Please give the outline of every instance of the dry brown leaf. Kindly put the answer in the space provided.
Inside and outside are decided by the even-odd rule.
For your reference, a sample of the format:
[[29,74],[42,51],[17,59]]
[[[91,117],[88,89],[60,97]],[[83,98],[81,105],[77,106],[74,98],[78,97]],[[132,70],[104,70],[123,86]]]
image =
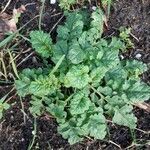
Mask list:
[[8,20],[12,18],[12,15],[10,15],[4,12],[5,13],[0,14],[0,18],[5,20],[6,18]]
[[10,29],[9,32],[14,32],[18,29],[17,28],[16,24],[15,19],[12,18],[12,19],[7,22],[7,26],[8,25]]
[[22,13],[26,11],[24,10],[26,10],[24,5],[21,5],[21,7],[17,9],[14,8],[13,11],[13,15],[11,16],[4,12],[5,13],[0,14],[0,40],[2,40],[4,36],[5,33],[10,32],[15,32],[17,30],[17,26],[16,25],[21,14]]
[[3,37],[5,33],[6,31],[7,33],[10,29],[10,28],[4,20],[0,18],[0,40],[4,38]]

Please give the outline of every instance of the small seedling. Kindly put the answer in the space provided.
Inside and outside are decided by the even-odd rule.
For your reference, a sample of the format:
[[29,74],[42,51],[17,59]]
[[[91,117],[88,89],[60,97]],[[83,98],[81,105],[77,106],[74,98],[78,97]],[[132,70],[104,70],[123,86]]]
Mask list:
[[121,39],[125,42],[127,48],[133,48],[134,46],[134,45],[131,40],[130,37],[131,32],[131,28],[128,28],[120,27],[119,32],[120,30],[120,35],[119,35]]
[[5,100],[7,96],[4,96],[4,97],[0,99],[0,120],[3,116],[4,111],[9,109],[10,107],[10,105],[6,102],[5,101]]

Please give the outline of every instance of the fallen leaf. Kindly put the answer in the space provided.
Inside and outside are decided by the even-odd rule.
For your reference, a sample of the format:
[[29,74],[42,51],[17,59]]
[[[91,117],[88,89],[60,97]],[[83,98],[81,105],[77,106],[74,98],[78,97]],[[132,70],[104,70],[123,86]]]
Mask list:
[[17,29],[16,23],[14,18],[13,18],[7,22],[7,26],[8,25],[10,29],[9,32],[15,32]]
[[4,20],[0,18],[0,33],[7,32],[9,30],[10,30],[9,24],[8,26],[7,24]]
[[16,31],[17,30],[17,26],[16,25],[18,22],[19,16],[20,18],[21,13],[25,12],[25,10],[26,10],[24,5],[22,5],[17,9],[14,8],[13,10],[13,14],[11,16],[4,12],[5,13],[0,14],[0,39],[1,41],[4,37],[5,33],[12,32],[12,33]]
[[2,40],[4,36],[4,34],[10,30],[10,27],[9,26],[4,20],[0,19],[0,40]]

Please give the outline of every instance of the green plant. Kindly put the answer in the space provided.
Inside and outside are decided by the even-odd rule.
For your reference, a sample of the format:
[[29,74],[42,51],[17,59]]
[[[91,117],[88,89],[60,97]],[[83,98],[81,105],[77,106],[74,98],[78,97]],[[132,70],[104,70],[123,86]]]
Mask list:
[[6,102],[5,103],[6,96],[4,96],[4,97],[0,99],[0,120],[3,116],[3,112],[8,109],[9,109],[10,105]]
[[75,4],[80,4],[80,5],[84,4],[85,1],[88,1],[90,3],[92,2],[89,0],[79,0],[81,1],[77,0],[59,0],[59,4],[60,8],[66,10],[70,10],[70,7],[74,5]]
[[76,3],[76,0],[59,0],[59,5],[62,9],[69,10],[70,9],[70,5],[72,5]]
[[111,5],[112,4],[112,0],[101,0],[102,5],[105,9],[107,6],[107,14],[109,18]]
[[130,39],[131,29],[132,28],[128,28],[120,27],[119,31],[120,29],[120,35],[119,35],[122,40],[123,40],[126,45],[127,48],[133,48],[134,46],[134,45]]
[[[112,118],[112,122],[121,125],[134,129],[136,126],[137,119],[132,112],[134,103],[141,102],[150,98],[150,87],[146,84],[140,81],[139,75],[147,70],[147,66],[141,62],[134,60],[126,60],[120,61],[118,56],[120,51],[125,49],[125,43],[118,38],[114,37],[107,39],[102,38],[104,19],[103,13],[100,9],[96,9],[91,15],[90,23],[83,17],[83,13],[78,12],[66,13],[66,21],[64,25],[58,26],[56,43],[54,44],[48,34],[41,31],[32,31],[30,34],[32,46],[35,50],[43,59],[43,67],[38,69],[26,69],[19,75],[20,79],[16,80],[15,83],[18,94],[23,97],[27,95],[31,95],[31,104],[30,111],[35,116],[39,116],[45,112],[48,112],[55,117],[58,123],[58,130],[60,134],[72,144],[80,141],[84,139],[84,137],[90,136],[96,139],[104,139],[107,134],[107,126],[108,118]],[[53,63],[49,64],[45,61],[50,59]]]

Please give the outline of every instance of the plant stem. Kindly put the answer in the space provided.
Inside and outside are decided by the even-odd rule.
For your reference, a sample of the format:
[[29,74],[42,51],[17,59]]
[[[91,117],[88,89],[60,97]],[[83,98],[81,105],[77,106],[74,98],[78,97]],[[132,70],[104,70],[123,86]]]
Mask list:
[[33,138],[31,143],[28,148],[28,150],[32,150],[33,145],[34,145],[37,131],[37,128],[36,117],[34,117],[34,128],[33,133],[34,131],[33,136]]
[[44,9],[45,0],[42,0],[42,4],[40,13],[39,20],[39,30],[41,30],[42,17],[42,16]]
[[106,100],[104,96],[99,92],[92,86],[90,84],[90,88],[96,93],[104,100]]

